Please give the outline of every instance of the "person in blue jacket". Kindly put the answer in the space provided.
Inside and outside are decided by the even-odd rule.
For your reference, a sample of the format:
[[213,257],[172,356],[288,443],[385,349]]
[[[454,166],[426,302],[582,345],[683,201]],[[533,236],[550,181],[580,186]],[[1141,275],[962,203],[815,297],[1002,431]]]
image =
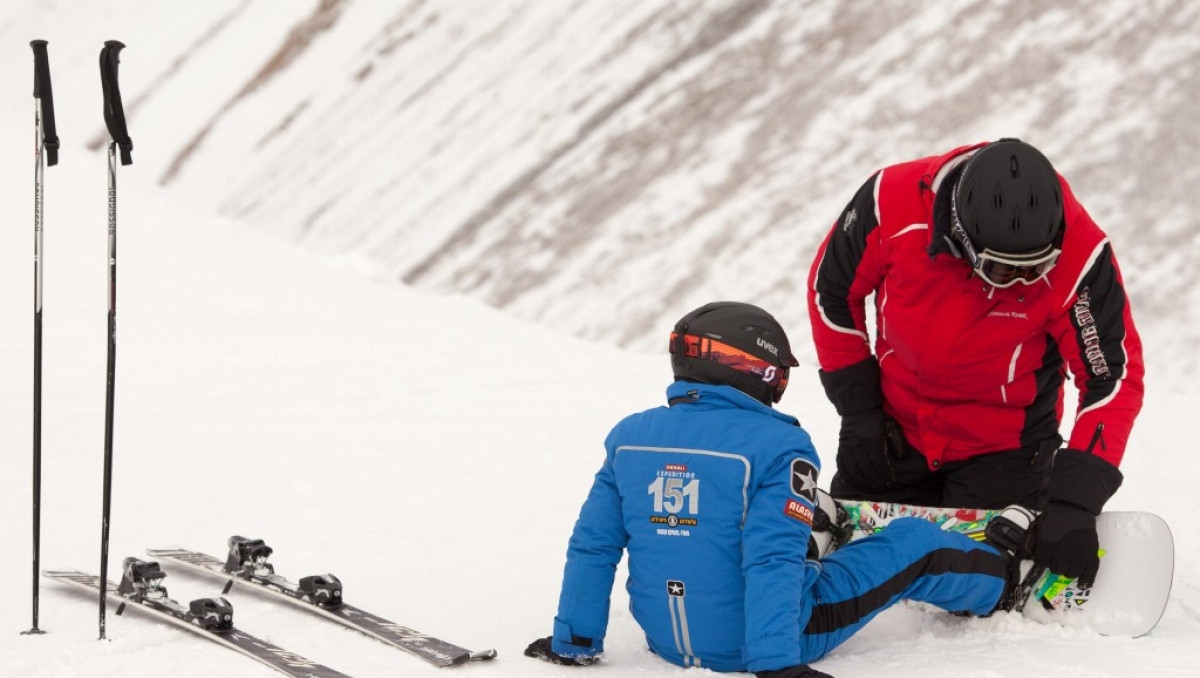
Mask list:
[[627,549],[629,606],[653,653],[680,667],[702,667],[721,672],[752,671],[762,678],[795,678],[827,675],[806,666],[837,647],[882,610],[902,599],[924,601],[949,611],[987,615],[1001,607],[1015,577],[1014,557],[1030,518],[1022,508],[1003,550],[939,528],[921,519],[898,519],[877,535],[848,544],[820,560],[807,558],[818,497],[817,481],[820,463],[809,436],[795,418],[772,408],[786,390],[789,368],[798,365],[782,328],[769,313],[751,304],[715,301],[687,314],[677,323],[669,341],[675,382],[667,388],[667,405],[629,416],[616,425],[605,440],[606,455],[570,538],[553,636],[533,641],[524,654],[558,664],[589,665],[603,652],[616,566]]

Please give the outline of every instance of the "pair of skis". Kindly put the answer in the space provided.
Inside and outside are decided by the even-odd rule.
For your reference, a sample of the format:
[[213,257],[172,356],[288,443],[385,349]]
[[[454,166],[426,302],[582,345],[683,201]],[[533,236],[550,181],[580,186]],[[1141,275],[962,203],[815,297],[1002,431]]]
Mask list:
[[[228,579],[222,597],[234,584],[265,593],[275,599],[288,602],[363,633],[439,667],[456,666],[472,661],[493,659],[496,650],[471,651],[368,613],[343,601],[341,580],[331,574],[307,576],[294,583],[275,573],[273,565],[267,561],[273,550],[261,541],[234,536],[229,539],[229,557],[223,561],[208,554],[181,548],[147,549],[148,556],[184,567],[192,571]],[[156,561],[143,561],[133,557],[125,559],[120,585],[102,581],[101,577],[74,570],[47,570],[43,574],[48,578],[92,591],[107,591],[108,599],[122,604],[117,613],[130,606],[162,620],[185,628],[295,678],[350,678],[344,674],[246,633],[232,626],[232,607],[224,597],[196,599],[186,606],[170,598],[161,583],[165,575]]]

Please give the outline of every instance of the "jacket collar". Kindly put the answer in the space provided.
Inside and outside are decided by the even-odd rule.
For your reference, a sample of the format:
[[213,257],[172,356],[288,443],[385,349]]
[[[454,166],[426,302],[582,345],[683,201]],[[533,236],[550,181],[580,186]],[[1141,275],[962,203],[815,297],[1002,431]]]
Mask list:
[[707,384],[687,381],[675,381],[666,390],[667,401],[672,405],[694,403],[714,409],[742,409],[756,412],[798,426],[799,422],[794,416],[781,412],[765,405],[753,397],[732,386]]
[[932,207],[930,211],[930,231],[931,235],[928,253],[931,257],[941,253],[947,253],[957,258],[964,258],[960,248],[949,235],[951,215],[951,195],[955,184],[963,169],[966,162],[976,151],[988,142],[957,148],[935,159],[931,165],[929,174],[933,177],[928,185],[932,198]]

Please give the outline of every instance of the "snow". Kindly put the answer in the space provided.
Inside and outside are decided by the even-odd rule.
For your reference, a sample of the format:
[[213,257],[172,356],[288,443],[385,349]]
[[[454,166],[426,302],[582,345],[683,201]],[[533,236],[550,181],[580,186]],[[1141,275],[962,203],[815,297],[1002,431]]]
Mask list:
[[[501,678],[564,675],[565,670],[520,656],[527,642],[550,633],[568,533],[603,454],[601,442],[609,427],[627,413],[659,404],[670,376],[666,355],[618,350],[509,316],[472,299],[402,287],[373,261],[303,252],[262,232],[194,210],[202,190],[183,197],[159,189],[155,137],[165,132],[131,122],[135,164],[120,169],[115,456],[109,573],[148,547],[178,544],[220,555],[230,534],[262,538],[275,549],[274,563],[289,578],[332,571],[342,579],[350,603],[471,649],[497,648],[499,659],[450,671]],[[0,510],[7,547],[0,552],[0,573],[8,603],[0,608],[0,676],[7,678],[195,678],[219,675],[269,678],[274,672],[173,627],[109,609],[107,642],[98,642],[95,598],[42,580],[39,637],[19,634],[30,626],[32,254],[30,141],[29,37],[48,37],[64,146],[61,166],[46,169],[44,460],[41,565],[98,571],[104,420],[106,295],[105,158],[82,147],[101,119],[94,60],[104,39],[120,37],[132,45],[121,74],[147,81],[167,65],[144,60],[174,40],[195,41],[212,18],[240,7],[231,1],[205,11],[146,1],[124,3],[142,14],[118,34],[106,4],[74,3],[73,31],[34,34],[37,16],[1,25],[4,87],[0,95],[0,183],[8,207],[0,238],[0,427]],[[1003,614],[987,619],[963,619],[905,606],[888,611],[817,667],[839,677],[1195,676],[1200,660],[1200,541],[1182,520],[1197,509],[1193,394],[1164,391],[1153,380],[1123,467],[1127,480],[1107,508],[1158,512],[1175,527],[1177,561],[1173,595],[1160,626],[1145,639],[1110,638]],[[229,594],[239,627],[357,678],[435,674],[439,670],[366,637],[242,591]],[[710,671],[675,668],[649,654],[617,586],[604,663],[586,670],[601,676],[705,676]],[[822,484],[831,477],[838,422],[811,369],[800,368],[780,408],[800,417],[828,463]],[[168,567],[167,588],[179,600],[218,595],[220,584]],[[197,10],[197,26],[183,38],[152,29],[172,13]],[[1181,315],[1177,330],[1195,337],[1200,315]],[[806,326],[792,325],[793,342],[808,343]],[[615,257],[626,242],[607,242]]]
[[[558,675],[561,670],[520,656],[526,642],[549,633],[567,535],[602,455],[601,439],[623,414],[658,404],[670,374],[665,356],[631,353],[559,335],[465,299],[428,294],[364,276],[358,269],[289,248],[276,241],[194,216],[146,189],[136,163],[119,171],[118,339],[111,569],[150,546],[179,545],[220,553],[232,533],[262,538],[275,548],[279,572],[294,577],[332,571],[344,580],[349,601],[469,648],[498,648],[499,660],[457,671],[498,676]],[[914,609],[894,609],[819,665],[836,676],[1187,675],[1198,661],[1200,544],[1178,519],[1196,508],[1185,438],[1192,409],[1187,399],[1152,391],[1124,467],[1128,479],[1109,508],[1157,511],[1175,523],[1178,553],[1175,591],[1161,626],[1146,639],[1106,638],[1004,615],[966,620]],[[6,490],[0,498],[9,545],[0,558],[9,601],[0,614],[0,675],[28,677],[271,675],[270,670],[170,627],[130,614],[109,617],[108,642],[97,642],[96,601],[73,590],[42,581],[40,637],[18,635],[29,626],[29,484],[31,307],[29,233],[6,227],[1,244],[4,323],[0,335],[4,378],[0,392],[7,452],[0,462]],[[105,363],[104,205],[58,199],[104,182],[104,158],[97,153],[48,170],[46,249],[43,565],[98,569]],[[377,642],[243,592],[230,594],[240,627],[353,676],[417,675],[436,670]],[[647,653],[617,587],[606,662],[593,670],[605,675],[676,675],[682,672]],[[822,450],[834,449],[836,422],[811,371],[801,369],[781,406],[804,420]],[[180,599],[218,595],[219,584],[170,569],[167,588]]]

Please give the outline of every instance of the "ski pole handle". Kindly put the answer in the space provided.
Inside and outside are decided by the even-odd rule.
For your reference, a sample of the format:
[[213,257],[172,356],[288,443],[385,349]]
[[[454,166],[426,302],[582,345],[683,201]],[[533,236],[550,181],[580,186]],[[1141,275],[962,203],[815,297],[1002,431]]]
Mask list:
[[41,110],[42,128],[42,137],[40,141],[45,152],[47,164],[52,166],[58,163],[59,140],[57,135],[54,111],[53,97],[47,51],[47,41],[38,39],[30,42],[34,56],[34,98],[39,100]]
[[131,152],[134,145],[128,133],[119,87],[118,76],[119,53],[126,46],[117,40],[108,40],[102,50],[100,56],[100,69],[104,103],[104,117],[111,139],[120,149],[122,165],[132,164]]

